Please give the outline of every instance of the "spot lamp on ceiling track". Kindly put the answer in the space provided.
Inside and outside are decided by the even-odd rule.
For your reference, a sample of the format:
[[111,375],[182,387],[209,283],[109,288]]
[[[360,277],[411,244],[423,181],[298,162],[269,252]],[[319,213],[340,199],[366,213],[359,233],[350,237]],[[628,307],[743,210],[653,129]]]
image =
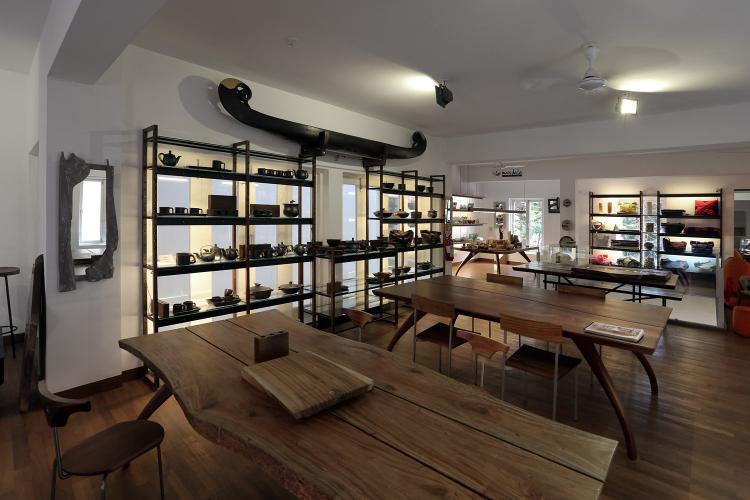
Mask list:
[[453,94],[451,90],[447,86],[445,80],[443,83],[435,86],[436,103],[443,108],[448,104],[453,101]]

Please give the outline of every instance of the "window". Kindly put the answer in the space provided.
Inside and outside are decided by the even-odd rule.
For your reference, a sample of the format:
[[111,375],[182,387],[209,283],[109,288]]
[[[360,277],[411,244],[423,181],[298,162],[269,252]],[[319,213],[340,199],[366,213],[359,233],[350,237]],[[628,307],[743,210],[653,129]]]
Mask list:
[[[357,225],[356,221],[357,209],[357,184],[345,183],[342,186],[342,240],[346,240],[357,239]],[[356,278],[356,273],[357,269],[356,262],[349,262],[342,264],[342,278],[346,280]]]
[[544,209],[543,200],[539,199],[510,199],[510,210],[526,211],[522,214],[510,214],[510,233],[518,236],[524,246],[541,246],[544,244],[543,235],[543,219]]

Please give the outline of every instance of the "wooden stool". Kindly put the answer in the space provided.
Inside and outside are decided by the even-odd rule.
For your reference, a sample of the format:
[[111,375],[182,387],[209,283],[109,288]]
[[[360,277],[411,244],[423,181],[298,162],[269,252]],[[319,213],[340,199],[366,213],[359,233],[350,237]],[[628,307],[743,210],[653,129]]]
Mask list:
[[8,311],[9,325],[0,325],[0,337],[6,333],[10,333],[12,348],[12,354],[13,358],[16,358],[14,332],[18,329],[13,324],[11,305],[8,282],[8,276],[20,274],[20,269],[16,267],[0,267],[0,277],[5,278],[5,285],[7,305]]
[[363,328],[368,324],[376,320],[377,317],[364,311],[354,309],[350,308],[343,308],[342,311],[349,317],[353,324],[357,327],[358,331],[358,341],[362,343]]

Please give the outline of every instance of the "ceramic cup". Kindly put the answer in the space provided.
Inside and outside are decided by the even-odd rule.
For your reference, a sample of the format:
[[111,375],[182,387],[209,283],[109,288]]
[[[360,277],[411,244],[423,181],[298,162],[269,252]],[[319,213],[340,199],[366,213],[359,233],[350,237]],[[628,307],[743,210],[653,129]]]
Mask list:
[[174,213],[174,208],[172,207],[159,207],[159,215],[170,215]]
[[224,170],[225,168],[225,162],[224,162],[220,160],[213,160],[212,163],[212,168],[215,169],[220,170]]
[[188,213],[188,208],[186,207],[174,207],[174,213],[180,215],[184,215]]
[[203,214],[203,210],[204,209],[200,208],[191,207],[189,210],[190,215],[201,215]]
[[185,252],[179,252],[175,254],[175,258],[177,265],[188,265],[196,262],[196,258],[193,254]]

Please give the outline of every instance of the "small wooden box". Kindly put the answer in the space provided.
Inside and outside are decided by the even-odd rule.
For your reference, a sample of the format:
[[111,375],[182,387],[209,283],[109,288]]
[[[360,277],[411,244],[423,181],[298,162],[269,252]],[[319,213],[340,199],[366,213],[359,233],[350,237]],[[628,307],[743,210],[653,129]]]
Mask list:
[[254,359],[255,363],[260,363],[288,355],[289,353],[289,333],[286,331],[279,331],[261,335],[257,335],[254,339]]

